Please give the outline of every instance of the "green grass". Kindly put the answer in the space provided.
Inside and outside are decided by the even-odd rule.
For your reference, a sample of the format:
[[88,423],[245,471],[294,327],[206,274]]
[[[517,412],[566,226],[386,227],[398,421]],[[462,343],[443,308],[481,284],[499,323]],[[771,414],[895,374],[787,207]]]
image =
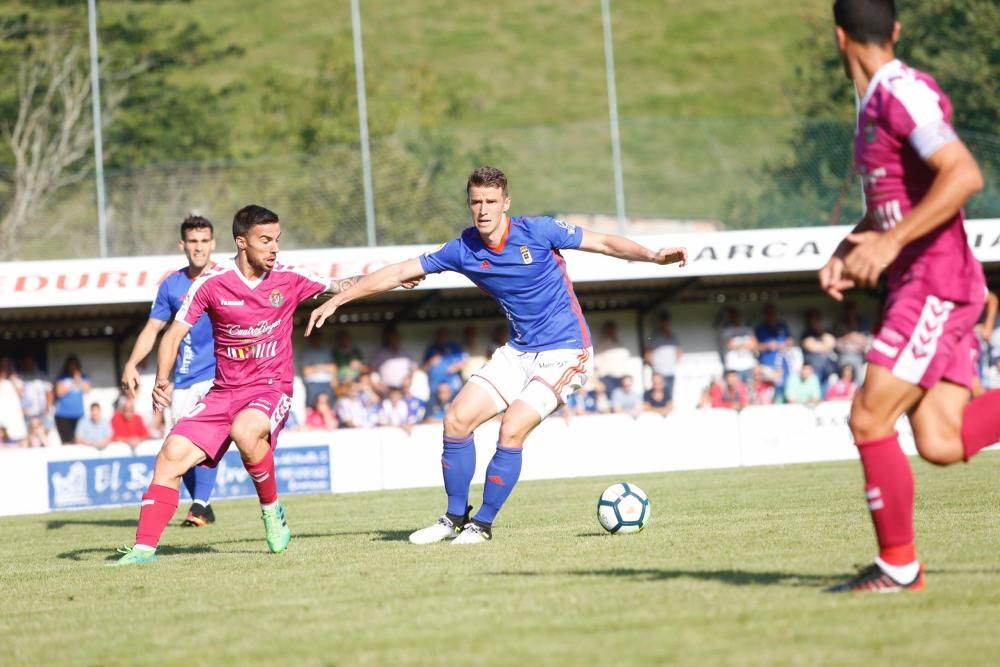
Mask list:
[[999,456],[987,453],[972,465],[940,470],[915,462],[918,486],[917,526],[921,555],[927,564],[928,590],[919,594],[860,597],[820,595],[819,590],[868,560],[875,551],[856,462],[634,476],[652,499],[653,519],[644,533],[628,536],[604,535],[592,514],[598,493],[613,480],[596,478],[523,483],[497,523],[495,541],[482,547],[411,547],[404,538],[440,511],[441,490],[289,497],[286,502],[295,537],[287,554],[268,555],[254,502],[220,502],[216,526],[198,531],[169,527],[158,564],[130,569],[107,568],[116,544],[132,541],[135,510],[88,511],[1,520],[0,585],[5,600],[0,620],[0,664],[142,665],[147,664],[450,665],[707,665],[846,664],[980,665],[995,661],[1000,641],[991,629],[1000,610]]

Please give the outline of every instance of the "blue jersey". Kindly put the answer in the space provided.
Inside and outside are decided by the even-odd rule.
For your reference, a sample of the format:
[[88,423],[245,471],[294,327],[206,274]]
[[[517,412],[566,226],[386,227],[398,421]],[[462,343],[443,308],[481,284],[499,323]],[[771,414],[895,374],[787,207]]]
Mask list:
[[590,332],[566,271],[565,261],[559,250],[579,248],[583,232],[574,226],[548,217],[513,217],[499,246],[487,247],[475,227],[466,228],[459,238],[446,243],[437,250],[421,256],[420,261],[426,274],[449,270],[463,274],[501,305],[510,325],[509,345],[520,351],[537,352],[554,349],[579,349],[591,346]]
[[[182,340],[174,372],[174,380],[175,388],[185,388],[202,381],[213,379],[215,375],[215,363],[214,342],[211,323],[207,315],[203,314]],[[172,273],[161,283],[149,317],[159,320],[169,322],[173,319],[180,307],[193,281],[185,268]]]

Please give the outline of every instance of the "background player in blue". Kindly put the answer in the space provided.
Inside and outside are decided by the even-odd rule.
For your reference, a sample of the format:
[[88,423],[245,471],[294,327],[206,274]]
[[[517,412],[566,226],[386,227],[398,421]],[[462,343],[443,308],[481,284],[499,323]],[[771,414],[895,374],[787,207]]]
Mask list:
[[[153,349],[158,335],[173,319],[192,283],[206,269],[212,267],[211,254],[215,247],[213,226],[206,218],[191,215],[181,223],[179,247],[187,256],[188,266],[171,274],[160,285],[147,322],[137,339],[131,354],[123,369],[120,387],[128,395],[133,398],[139,385],[138,366]],[[195,326],[191,328],[181,343],[174,372],[175,389],[172,398],[170,420],[174,423],[192,409],[204,396],[212,385],[215,373],[214,344],[210,321],[203,315]],[[192,504],[182,526],[200,527],[216,521],[210,501],[217,474],[215,467],[195,466],[184,475],[183,482],[192,499]]]
[[[496,350],[488,363],[471,377],[448,409],[444,421],[442,468],[448,502],[446,513],[432,525],[411,534],[410,542],[423,545],[454,538],[454,544],[484,543],[492,538],[492,523],[520,477],[523,443],[532,430],[587,381],[594,365],[590,333],[565,268],[561,249],[578,249],[633,261],[686,264],[687,254],[685,248],[651,250],[620,236],[593,233],[549,217],[508,217],[510,202],[505,174],[493,167],[476,168],[467,181],[467,197],[473,224],[461,236],[420,257],[391,265],[368,275],[312,312],[306,334],[321,326],[341,305],[359,298],[385,292],[424,275],[449,270],[461,273],[495,299],[509,320],[510,342]],[[473,430],[503,412],[496,452],[487,468],[482,506],[470,521],[469,490],[476,464]]]

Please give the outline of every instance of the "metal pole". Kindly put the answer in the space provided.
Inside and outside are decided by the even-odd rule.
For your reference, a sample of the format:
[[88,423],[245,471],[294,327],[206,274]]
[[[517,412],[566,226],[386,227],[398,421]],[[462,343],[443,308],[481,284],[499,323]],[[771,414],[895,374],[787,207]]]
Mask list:
[[102,124],[97,32],[97,17],[96,0],[88,0],[89,45],[90,53],[90,74],[92,105],[93,135],[95,164],[95,172],[98,224],[99,251],[101,257],[108,257],[108,237],[103,156]]
[[363,179],[367,236],[368,246],[376,246],[375,215],[367,114],[365,75],[362,40],[362,31],[359,4],[359,0],[351,0],[351,6],[354,53],[356,76],[359,123]]
[[624,234],[626,230],[626,214],[622,164],[617,102],[610,7],[610,0],[601,0],[603,30],[609,112],[610,133],[611,137],[615,193],[619,233]]

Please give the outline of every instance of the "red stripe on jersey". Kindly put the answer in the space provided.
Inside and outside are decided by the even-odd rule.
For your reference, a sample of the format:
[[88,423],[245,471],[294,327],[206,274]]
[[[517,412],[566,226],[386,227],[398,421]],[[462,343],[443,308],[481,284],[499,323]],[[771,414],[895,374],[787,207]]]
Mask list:
[[510,231],[512,222],[508,216],[507,219],[507,225],[503,235],[498,245],[496,246],[491,246],[483,241],[486,248],[495,253],[499,253],[502,252],[506,244]]
[[567,273],[565,260],[558,250],[553,249],[552,251],[556,262],[562,273],[563,280],[570,298],[571,309],[576,316],[580,327],[581,337],[583,342],[582,347],[586,348],[592,345],[587,326],[572,283]]
[[577,358],[578,364],[575,366],[566,370],[555,385],[554,391],[559,392],[572,378],[576,374],[582,374],[585,369],[585,365],[589,355],[588,351],[585,348]]

